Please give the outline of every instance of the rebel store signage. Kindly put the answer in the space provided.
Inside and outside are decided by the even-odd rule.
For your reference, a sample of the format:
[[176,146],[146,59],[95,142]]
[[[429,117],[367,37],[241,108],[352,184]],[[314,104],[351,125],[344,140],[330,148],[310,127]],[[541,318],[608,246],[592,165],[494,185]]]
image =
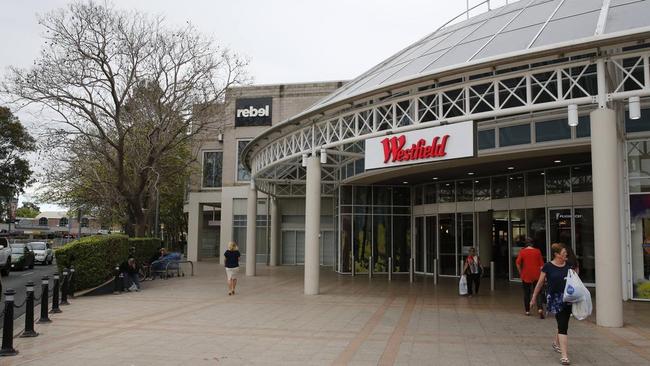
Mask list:
[[445,160],[474,156],[474,125],[472,121],[458,123],[390,135],[367,139],[365,143],[365,170]]
[[235,127],[252,126],[272,126],[272,97],[263,97],[261,98],[256,98],[236,99],[235,119]]

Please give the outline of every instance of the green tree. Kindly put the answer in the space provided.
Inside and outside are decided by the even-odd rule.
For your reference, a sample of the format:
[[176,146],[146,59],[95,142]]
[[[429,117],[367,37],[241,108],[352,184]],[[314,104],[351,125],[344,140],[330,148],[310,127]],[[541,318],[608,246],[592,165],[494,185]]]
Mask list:
[[37,216],[40,212],[40,207],[35,204],[31,202],[24,202],[22,206],[16,210],[16,216],[18,217],[33,218]]
[[49,124],[47,150],[56,159],[57,167],[46,174],[45,183],[50,200],[62,204],[71,203],[100,213],[105,216],[126,216],[127,233],[141,236],[145,233],[152,208],[152,195],[166,175],[179,173],[165,168],[165,160],[210,125],[211,119],[197,118],[214,105],[222,103],[227,89],[246,82],[245,69],[247,62],[200,33],[190,24],[174,28],[166,27],[162,17],[151,17],[136,11],[122,11],[104,3],[76,2],[42,17],[39,22],[43,26],[46,43],[31,69],[10,68],[10,75],[0,88],[16,98],[15,102],[42,106],[57,114],[58,119]]
[[6,107],[0,107],[0,220],[5,220],[8,214],[9,200],[23,191],[24,187],[30,183],[32,172],[28,161],[26,157],[26,154],[36,149],[35,141],[27,131],[16,116]]

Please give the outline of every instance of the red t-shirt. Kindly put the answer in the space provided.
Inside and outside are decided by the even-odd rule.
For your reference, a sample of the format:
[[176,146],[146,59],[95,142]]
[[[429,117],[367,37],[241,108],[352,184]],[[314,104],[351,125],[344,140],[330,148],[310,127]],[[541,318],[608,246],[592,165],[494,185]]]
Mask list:
[[538,280],[540,275],[541,269],[544,264],[543,258],[540,250],[536,248],[532,247],[526,247],[521,249],[518,255],[516,260],[516,264],[522,269],[520,275],[523,282],[531,283]]

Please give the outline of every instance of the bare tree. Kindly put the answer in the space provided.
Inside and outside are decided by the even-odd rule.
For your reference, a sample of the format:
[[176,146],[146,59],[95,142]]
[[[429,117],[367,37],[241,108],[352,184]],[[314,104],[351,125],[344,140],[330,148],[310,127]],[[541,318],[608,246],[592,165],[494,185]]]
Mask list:
[[207,119],[199,117],[214,105],[222,103],[227,88],[247,82],[245,70],[247,61],[219,46],[210,38],[200,34],[191,24],[178,28],[165,27],[163,17],[151,17],[136,11],[127,12],[92,2],[78,2],[43,16],[38,23],[44,27],[46,43],[31,69],[10,68],[10,75],[2,84],[2,91],[14,96],[18,105],[38,104],[54,112],[59,117],[47,127],[49,137],[45,145],[58,163],[45,177],[50,197],[56,201],[89,205],[126,213],[131,227],[130,234],[143,235],[146,210],[150,206],[152,193],[160,181],[179,173],[167,169],[165,163],[195,135],[207,128]]

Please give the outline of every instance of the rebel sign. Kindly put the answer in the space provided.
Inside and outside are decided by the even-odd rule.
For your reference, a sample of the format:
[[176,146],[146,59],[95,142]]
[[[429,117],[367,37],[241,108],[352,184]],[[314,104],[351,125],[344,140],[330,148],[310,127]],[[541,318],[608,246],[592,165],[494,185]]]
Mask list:
[[396,166],[461,158],[474,156],[474,125],[472,121],[458,123],[390,135],[367,139],[365,143],[365,170]]

